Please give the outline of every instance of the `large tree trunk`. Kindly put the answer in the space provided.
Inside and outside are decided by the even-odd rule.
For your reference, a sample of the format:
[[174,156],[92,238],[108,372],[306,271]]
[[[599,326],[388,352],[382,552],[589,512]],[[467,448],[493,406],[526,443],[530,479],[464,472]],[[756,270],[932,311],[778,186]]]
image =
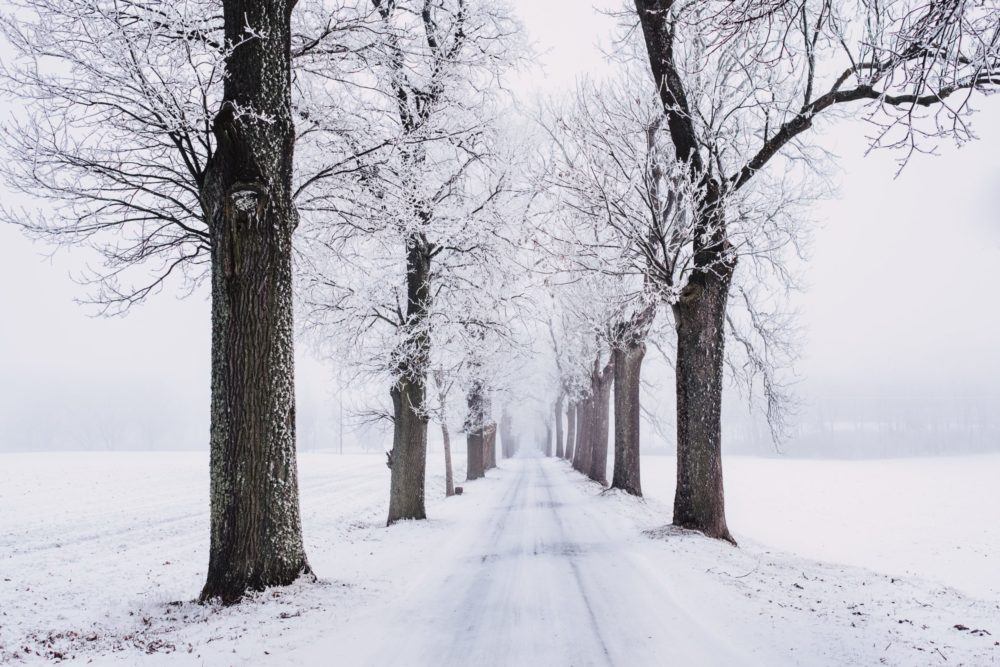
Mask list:
[[613,356],[608,364],[599,374],[595,373],[593,384],[594,389],[593,402],[593,429],[590,441],[590,458],[589,467],[584,469],[591,479],[603,485],[607,485],[607,469],[610,417],[610,398],[613,375]]
[[674,525],[700,531],[709,536],[732,541],[725,519],[723,479],[721,455],[721,413],[726,307],[732,268],[720,265],[715,271],[694,274],[674,308],[677,337],[676,382],[677,416],[677,480],[674,507]]
[[426,242],[417,235],[407,239],[407,325],[409,339],[403,343],[404,357],[395,386],[390,391],[394,407],[394,427],[393,448],[390,454],[391,467],[390,500],[387,526],[397,521],[425,519],[425,482],[428,420],[426,408],[426,380],[430,341],[423,324],[430,306],[431,250]]
[[424,497],[425,485],[427,432],[427,419],[424,412],[425,388],[424,382],[414,382],[404,377],[400,379],[390,392],[394,407],[394,431],[393,448],[390,454],[391,481],[389,514],[387,525],[406,519],[426,519]]
[[[290,6],[287,0],[256,1],[224,0],[225,35],[229,43],[242,43],[227,57],[223,104],[213,126],[218,146],[210,164],[203,192],[203,204],[211,229],[212,282],[211,527],[209,568],[200,600],[219,599],[228,604],[240,600],[248,591],[289,584],[309,569],[302,541],[298,492],[295,432],[292,270],[292,235],[298,219],[291,198],[294,134],[290,102]],[[245,40],[245,29],[267,37]]]
[[564,394],[560,393],[554,408],[555,426],[555,457],[561,459],[564,457],[563,427],[563,416]]
[[615,439],[614,469],[611,487],[638,496],[642,495],[640,479],[640,427],[641,423],[640,404],[641,368],[646,349],[645,343],[627,344],[614,350],[614,393]]
[[565,446],[564,458],[569,461],[573,461],[575,453],[577,418],[577,402],[570,399],[566,409],[567,427],[566,448]]

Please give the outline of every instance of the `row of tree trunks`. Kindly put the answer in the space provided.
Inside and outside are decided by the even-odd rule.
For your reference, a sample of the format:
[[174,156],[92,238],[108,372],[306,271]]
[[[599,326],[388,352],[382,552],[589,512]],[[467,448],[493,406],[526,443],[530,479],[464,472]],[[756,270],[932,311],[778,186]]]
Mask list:
[[[289,584],[309,570],[302,539],[296,462],[292,278],[292,236],[298,220],[292,197],[294,129],[291,109],[290,4],[288,0],[225,0],[222,5],[226,43],[238,45],[227,56],[223,101],[213,127],[218,146],[208,166],[201,199],[211,233],[212,301],[210,469],[211,531],[208,574],[200,599],[236,603],[249,591]],[[263,36],[247,40],[247,34]]]
[[610,420],[610,399],[614,367],[612,358],[602,370],[596,362],[591,373],[590,392],[588,397],[578,402],[576,408],[576,440],[573,458],[573,467],[599,483],[607,484],[606,476]]

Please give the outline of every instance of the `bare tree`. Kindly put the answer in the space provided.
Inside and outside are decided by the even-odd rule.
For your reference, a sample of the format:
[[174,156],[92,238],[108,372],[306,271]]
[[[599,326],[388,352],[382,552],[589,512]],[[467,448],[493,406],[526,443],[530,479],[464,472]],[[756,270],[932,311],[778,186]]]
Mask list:
[[833,3],[827,0],[715,2],[664,0],[634,0],[635,12],[676,160],[686,166],[689,181],[699,189],[691,244],[692,270],[672,309],[677,330],[678,474],[673,523],[731,541],[725,517],[721,455],[721,396],[728,297],[738,263],[732,232],[742,213],[733,201],[746,201],[786,158],[809,158],[811,146],[803,140],[816,121],[839,111],[866,118],[879,129],[872,145],[903,149],[903,159],[948,135],[960,141],[971,137],[966,118],[975,91],[992,91],[999,81],[1000,10],[995,3],[931,2],[916,0]]

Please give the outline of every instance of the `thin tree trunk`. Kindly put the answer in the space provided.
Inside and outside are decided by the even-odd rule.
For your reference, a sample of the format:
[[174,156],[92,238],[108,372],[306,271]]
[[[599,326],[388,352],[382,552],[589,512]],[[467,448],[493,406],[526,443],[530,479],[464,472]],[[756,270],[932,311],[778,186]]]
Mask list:
[[490,423],[484,428],[483,435],[485,455],[485,462],[484,466],[486,470],[497,468],[496,460],[497,427],[495,423]]
[[577,409],[578,405],[576,401],[570,399],[566,409],[567,427],[566,448],[565,446],[564,458],[569,461],[573,461],[575,453],[577,418]]
[[603,485],[607,485],[607,470],[609,435],[610,419],[610,397],[613,378],[613,356],[605,368],[594,377],[593,416],[593,430],[590,442],[590,456],[589,467],[584,469],[591,479]]
[[584,473],[589,470],[590,458],[590,447],[593,428],[592,418],[593,408],[592,396],[589,396],[580,402],[577,409],[577,440],[573,466],[577,471]]
[[[249,591],[289,584],[309,569],[303,546],[298,493],[295,429],[292,277],[292,235],[298,221],[291,194],[295,134],[290,104],[290,6],[288,0],[257,1],[225,0],[223,8],[227,43],[243,43],[227,56],[223,103],[212,127],[218,144],[208,168],[202,198],[212,237],[212,350],[210,476],[211,520],[210,553],[207,579],[199,599],[236,603]],[[268,39],[243,40],[248,28]]]
[[555,405],[554,411],[555,423],[555,435],[556,439],[555,448],[555,456],[560,459],[564,458],[563,422],[563,409],[565,396],[561,391]]
[[426,242],[416,235],[407,239],[407,322],[410,339],[404,343],[406,357],[400,370],[400,377],[390,392],[394,407],[394,429],[393,448],[390,454],[391,467],[390,500],[387,526],[401,520],[420,520],[426,518],[425,501],[425,483],[428,421],[426,409],[426,378],[430,342],[423,324],[430,306],[431,252]]
[[614,399],[615,421],[615,449],[613,477],[611,487],[638,496],[642,496],[640,477],[640,427],[641,423],[640,404],[641,368],[646,349],[645,343],[629,344],[614,350]]
[[723,478],[721,454],[721,413],[724,349],[724,324],[731,271],[721,267],[715,271],[696,274],[674,308],[677,336],[676,383],[677,409],[677,481],[674,505],[674,525],[700,531],[709,536],[733,541],[725,519]]
[[497,467],[496,447],[497,439],[497,429],[496,424],[490,423],[484,432],[484,467],[486,471]]
[[450,435],[448,427],[447,416],[447,407],[448,387],[445,383],[445,377],[443,369],[434,370],[434,376],[438,389],[439,403],[441,412],[440,421],[445,459],[446,497],[450,497],[454,495],[454,485],[452,459]]
[[445,459],[446,485],[446,497],[451,497],[455,494],[454,486],[452,460],[450,437],[449,431],[446,423],[443,420],[441,426]]
[[544,453],[546,457],[551,457],[553,453],[552,436],[552,428],[550,423],[546,422],[546,426],[545,449]]

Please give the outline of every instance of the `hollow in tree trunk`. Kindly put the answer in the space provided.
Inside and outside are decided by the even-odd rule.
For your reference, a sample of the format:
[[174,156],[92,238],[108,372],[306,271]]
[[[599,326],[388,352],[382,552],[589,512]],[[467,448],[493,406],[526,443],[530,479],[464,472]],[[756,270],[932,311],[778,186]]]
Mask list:
[[626,344],[614,350],[614,385],[615,449],[613,477],[611,487],[638,496],[642,496],[640,477],[640,427],[641,423],[640,404],[641,369],[646,347],[643,342]]
[[[212,309],[210,488],[211,510],[210,556],[207,578],[199,599],[236,603],[249,591],[290,583],[309,569],[303,546],[299,505],[295,437],[292,271],[292,234],[298,221],[292,200],[293,149],[295,137],[290,105],[290,8],[287,0],[264,2],[225,0],[223,4],[226,41],[239,45],[227,56],[223,103],[212,127],[218,144],[207,171],[201,198],[211,231]],[[251,29],[267,38],[245,41],[245,31]]]
[[726,524],[721,453],[721,414],[726,305],[733,268],[721,264],[715,270],[693,274],[674,307],[677,336],[676,381],[677,413],[677,480],[674,505],[674,525],[700,531],[709,536],[733,541]]

